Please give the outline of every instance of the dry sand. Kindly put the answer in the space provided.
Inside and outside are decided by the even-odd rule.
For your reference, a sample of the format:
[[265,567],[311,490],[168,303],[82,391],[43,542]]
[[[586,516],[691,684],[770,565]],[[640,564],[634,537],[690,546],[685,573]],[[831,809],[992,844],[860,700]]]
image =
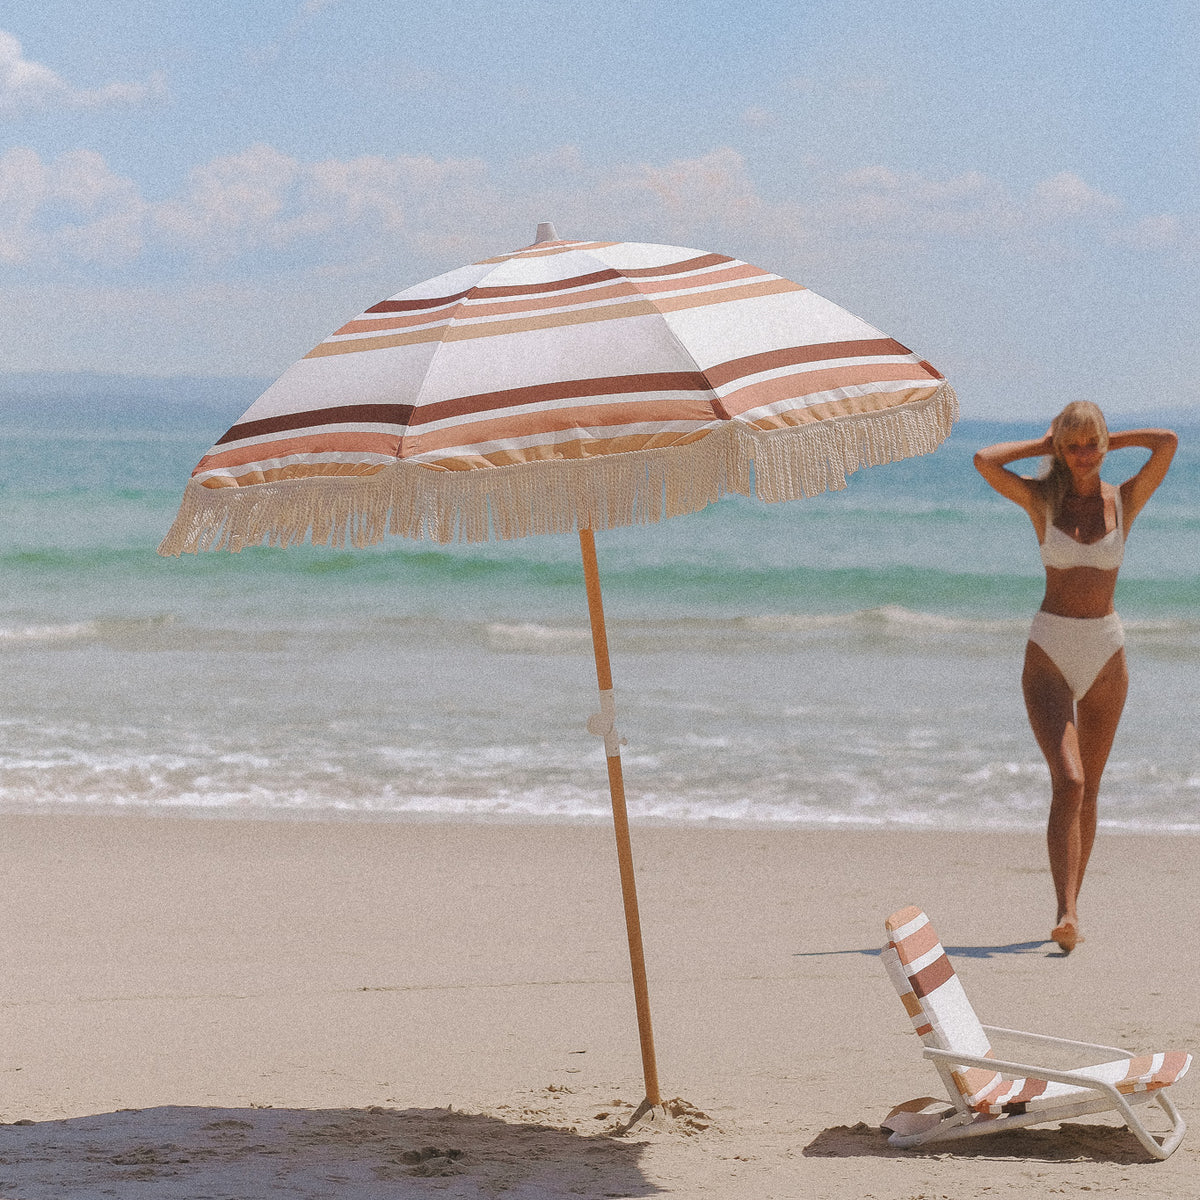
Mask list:
[[[663,1094],[681,1098],[674,1123],[616,1138],[611,1131],[642,1097],[640,1064],[611,833],[603,828],[27,816],[0,818],[0,1196],[1,1200],[330,1198],[783,1197],[892,1200],[1119,1193],[1193,1199],[1200,1191],[1200,1129],[1165,1163],[1152,1163],[1123,1127],[1102,1117],[919,1152],[890,1151],[876,1126],[894,1103],[938,1089],[876,955],[886,914],[911,902],[930,912],[984,1021],[1145,1049],[1200,1048],[1200,949],[1192,838],[1101,836],[1083,895],[1086,943],[1067,959],[1045,942],[1054,909],[1039,836],[633,830]],[[1191,1077],[1174,1090],[1185,1116],[1195,1104]]]

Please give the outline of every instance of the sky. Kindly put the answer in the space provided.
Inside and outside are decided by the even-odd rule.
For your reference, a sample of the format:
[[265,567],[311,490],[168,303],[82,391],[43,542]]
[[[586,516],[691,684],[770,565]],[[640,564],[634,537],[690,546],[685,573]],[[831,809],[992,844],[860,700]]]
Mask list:
[[272,378],[350,317],[417,281],[532,242],[537,221],[553,221],[561,237],[665,243],[731,254],[810,286],[933,361],[957,387],[965,417],[1048,417],[1070,399],[1091,397],[1113,413],[1194,406],[1200,367],[1200,4],[1186,0],[958,0],[646,0],[572,5],[561,0],[192,0],[41,0],[0,10],[0,379],[21,371]]

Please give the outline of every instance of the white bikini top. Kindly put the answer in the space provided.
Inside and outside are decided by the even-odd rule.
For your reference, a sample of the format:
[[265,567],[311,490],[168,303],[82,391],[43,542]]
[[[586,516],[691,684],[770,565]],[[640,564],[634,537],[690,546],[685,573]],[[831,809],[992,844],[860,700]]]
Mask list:
[[1052,523],[1048,513],[1045,538],[1040,547],[1043,564],[1048,567],[1063,569],[1086,566],[1104,570],[1117,570],[1123,561],[1124,543],[1122,497],[1119,488],[1115,492],[1116,526],[1096,542],[1088,543],[1080,542]]

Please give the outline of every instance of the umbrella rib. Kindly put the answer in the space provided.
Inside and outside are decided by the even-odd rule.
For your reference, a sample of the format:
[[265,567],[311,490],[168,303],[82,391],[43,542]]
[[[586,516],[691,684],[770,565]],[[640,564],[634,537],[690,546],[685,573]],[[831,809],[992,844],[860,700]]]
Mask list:
[[[435,366],[446,345],[446,338],[440,335],[435,342],[435,348],[425,369],[421,376],[419,385],[412,398],[410,415],[400,435],[396,456],[399,461],[403,460],[404,440],[408,437],[411,426],[411,416],[420,409],[422,395],[428,381],[431,377]],[[442,327],[443,333],[451,328],[455,315],[464,305],[474,291],[484,283],[503,264],[496,264],[480,276],[455,302],[447,311],[445,323]]]

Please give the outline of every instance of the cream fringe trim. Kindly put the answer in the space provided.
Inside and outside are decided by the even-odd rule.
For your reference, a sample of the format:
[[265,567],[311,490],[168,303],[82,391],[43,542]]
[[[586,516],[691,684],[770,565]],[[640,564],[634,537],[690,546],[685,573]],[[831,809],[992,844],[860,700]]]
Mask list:
[[580,460],[558,460],[462,471],[437,470],[400,462],[368,477],[306,479],[214,489],[188,483],[176,521],[158,549],[164,555],[265,544],[284,547],[301,543],[364,547],[393,534],[442,542],[471,542],[659,522],[665,518],[698,511],[727,494],[754,495],[772,503],[845,488],[847,475],[864,466],[878,465],[933,451],[948,436],[959,411],[954,390],[944,381],[930,398],[896,408],[829,419],[792,428],[759,432],[732,421],[693,444]]

